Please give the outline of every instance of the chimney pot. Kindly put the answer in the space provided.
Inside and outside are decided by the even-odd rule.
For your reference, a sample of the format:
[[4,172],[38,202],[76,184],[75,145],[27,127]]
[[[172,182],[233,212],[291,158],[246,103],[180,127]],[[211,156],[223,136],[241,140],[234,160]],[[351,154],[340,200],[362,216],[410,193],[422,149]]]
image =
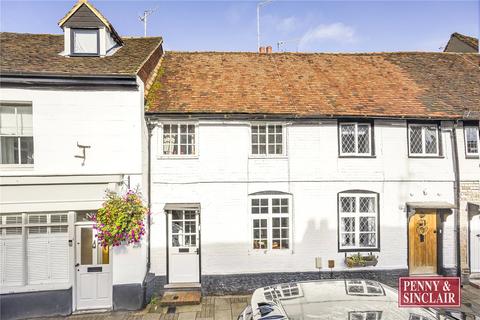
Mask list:
[[266,49],[266,53],[272,53],[272,46],[267,46]]
[[266,48],[262,46],[262,47],[259,48],[259,53],[266,53]]

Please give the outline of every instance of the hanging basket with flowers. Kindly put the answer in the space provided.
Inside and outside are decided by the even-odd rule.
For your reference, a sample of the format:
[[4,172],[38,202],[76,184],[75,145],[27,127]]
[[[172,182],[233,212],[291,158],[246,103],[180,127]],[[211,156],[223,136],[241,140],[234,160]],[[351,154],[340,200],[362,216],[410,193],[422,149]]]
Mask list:
[[123,197],[114,192],[108,191],[106,195],[106,199],[102,206],[97,212],[93,219],[96,223],[95,227],[97,231],[97,238],[99,243],[102,247],[117,246],[124,244],[139,243],[145,233],[144,219],[148,213],[148,208],[143,205],[140,195],[136,191],[129,190]]

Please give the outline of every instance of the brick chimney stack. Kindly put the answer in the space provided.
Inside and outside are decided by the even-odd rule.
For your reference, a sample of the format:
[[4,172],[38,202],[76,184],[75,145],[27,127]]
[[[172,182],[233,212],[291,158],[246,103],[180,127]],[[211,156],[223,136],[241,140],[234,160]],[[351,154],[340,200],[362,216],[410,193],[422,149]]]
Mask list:
[[272,46],[267,46],[266,49],[266,53],[268,54],[272,53]]
[[259,53],[266,53],[266,48],[262,46],[262,47],[259,48]]

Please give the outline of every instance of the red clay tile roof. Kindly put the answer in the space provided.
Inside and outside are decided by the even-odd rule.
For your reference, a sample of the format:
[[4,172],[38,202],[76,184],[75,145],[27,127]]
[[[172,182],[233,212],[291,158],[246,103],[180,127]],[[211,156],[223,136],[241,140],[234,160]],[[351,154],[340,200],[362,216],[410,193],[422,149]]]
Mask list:
[[166,52],[161,67],[148,95],[147,113],[170,114],[179,113],[288,115],[298,117],[349,116],[435,118],[480,118],[480,55],[474,54],[428,53],[305,54],[299,53],[278,53],[270,54],[203,52]]
[[478,38],[473,38],[475,37],[467,36],[456,32],[452,34],[451,37],[455,37],[461,41],[468,45],[474,49],[478,51],[479,49],[479,42]]
[[64,35],[5,33],[0,33],[0,74],[55,74],[76,76],[89,75],[127,75],[136,76],[141,70],[145,63],[152,64],[151,57],[155,56],[158,62],[162,48],[162,37],[134,38],[123,38],[125,45],[120,48],[111,56],[99,57],[66,57],[59,54],[64,48]]

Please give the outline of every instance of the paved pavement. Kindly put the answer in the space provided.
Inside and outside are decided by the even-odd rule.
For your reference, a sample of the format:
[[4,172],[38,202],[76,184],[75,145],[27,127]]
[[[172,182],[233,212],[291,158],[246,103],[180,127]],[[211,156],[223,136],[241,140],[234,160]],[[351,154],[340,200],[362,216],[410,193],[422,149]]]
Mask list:
[[[199,305],[175,307],[175,310],[170,310],[166,307],[161,307],[154,301],[144,310],[132,312],[111,312],[92,314],[79,314],[66,317],[70,320],[112,320],[116,319],[121,320],[236,320],[237,317],[247,304],[251,296],[208,296],[202,298],[202,303]],[[480,290],[471,286],[465,286],[462,290],[462,301],[463,305],[461,310],[467,312],[480,315]],[[52,320],[59,318],[50,318]]]

